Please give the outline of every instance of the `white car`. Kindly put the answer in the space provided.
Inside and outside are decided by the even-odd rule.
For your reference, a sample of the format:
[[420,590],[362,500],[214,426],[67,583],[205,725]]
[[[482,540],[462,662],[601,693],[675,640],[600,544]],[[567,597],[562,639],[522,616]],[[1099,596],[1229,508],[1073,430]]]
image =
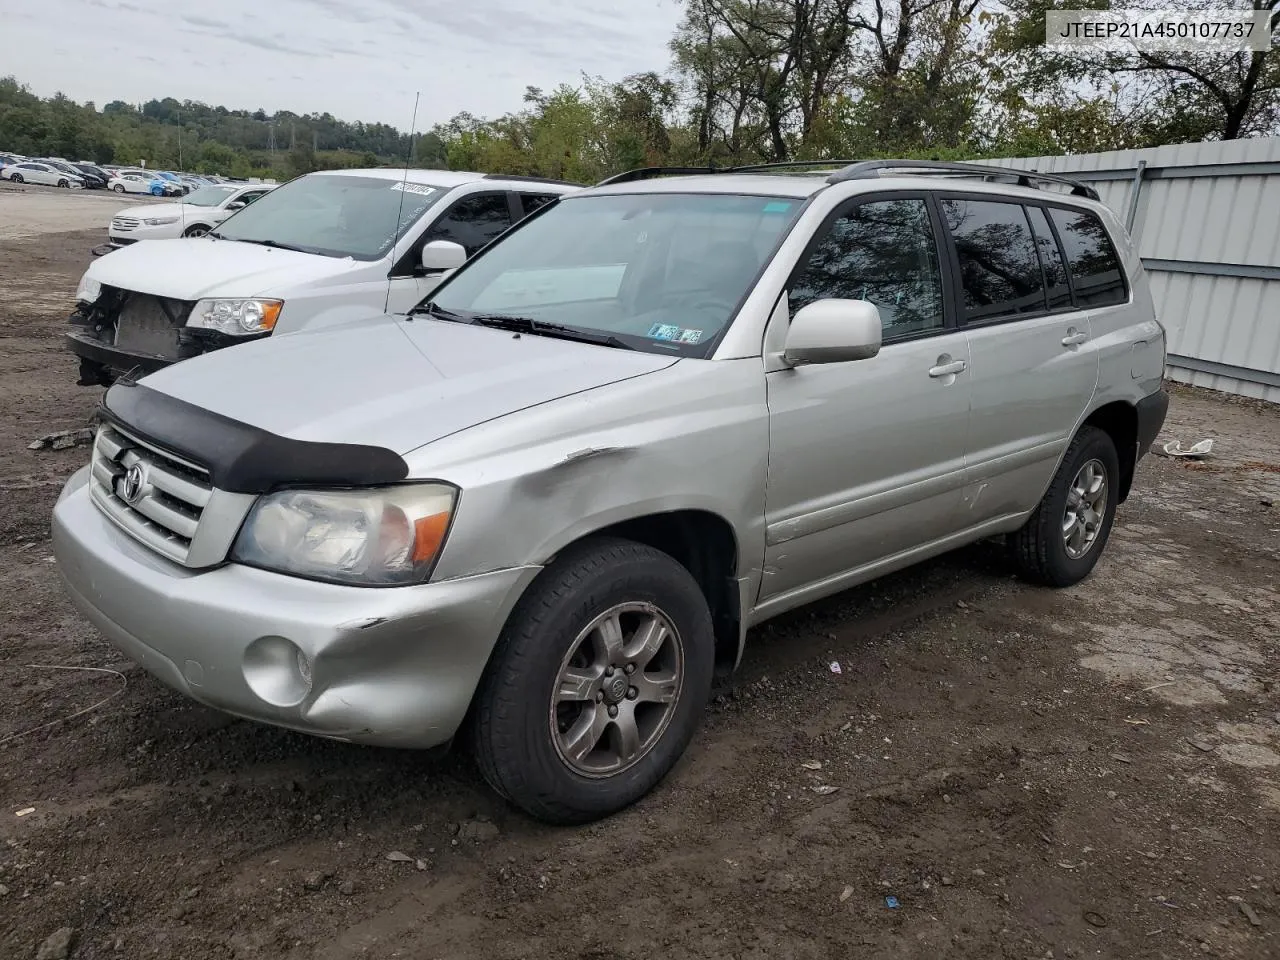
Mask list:
[[16,183],[27,183],[69,188],[84,188],[84,179],[58,170],[47,164],[29,161],[0,167],[0,177]]
[[[565,182],[454,171],[387,169],[316,171],[275,187],[201,237],[184,237],[129,244],[95,259],[81,279],[67,337],[69,349],[80,356],[80,384],[108,383],[124,370],[152,371],[190,356],[258,338],[408,311],[423,301],[448,273],[516,222],[582,186]],[[174,216],[183,204],[160,204],[161,219]],[[237,188],[264,188],[265,184],[235,184]]]
[[163,203],[125,208],[112,218],[109,228],[110,243],[117,248],[145,239],[166,239],[203,236],[233,213],[258,199],[275,186],[262,184],[247,185],[224,184],[205,186],[195,190],[179,203]]
[[108,181],[108,189],[121,194],[130,193],[163,196],[165,192],[164,182],[156,178],[133,172],[118,173]]

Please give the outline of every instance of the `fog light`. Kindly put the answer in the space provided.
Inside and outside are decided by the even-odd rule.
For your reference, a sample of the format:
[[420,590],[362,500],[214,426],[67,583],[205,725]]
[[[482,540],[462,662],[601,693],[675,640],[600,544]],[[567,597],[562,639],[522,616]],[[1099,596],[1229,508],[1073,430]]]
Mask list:
[[258,698],[276,707],[293,707],[301,704],[310,693],[312,686],[312,665],[306,654],[295,644],[285,638],[277,636],[264,636],[256,639],[246,648],[242,663],[242,670],[246,683]]

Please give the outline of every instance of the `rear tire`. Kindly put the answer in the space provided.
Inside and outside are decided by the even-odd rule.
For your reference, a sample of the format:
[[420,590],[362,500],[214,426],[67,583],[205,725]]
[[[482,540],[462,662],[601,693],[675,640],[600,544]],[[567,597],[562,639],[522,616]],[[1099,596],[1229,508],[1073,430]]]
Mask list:
[[1030,582],[1059,588],[1074,585],[1089,575],[1098,561],[1109,537],[1114,520],[1120,477],[1118,455],[1111,437],[1096,427],[1084,426],[1072,441],[1045,495],[1024,526],[1008,538],[1011,557],[1020,576]]
[[472,736],[477,765],[494,790],[534,817],[555,824],[584,823],[616,813],[643,797],[665,776],[681,756],[698,727],[711,690],[715,641],[709,609],[699,586],[687,570],[666,554],[640,543],[600,537],[569,548],[532,583],[509,618],[477,692]]

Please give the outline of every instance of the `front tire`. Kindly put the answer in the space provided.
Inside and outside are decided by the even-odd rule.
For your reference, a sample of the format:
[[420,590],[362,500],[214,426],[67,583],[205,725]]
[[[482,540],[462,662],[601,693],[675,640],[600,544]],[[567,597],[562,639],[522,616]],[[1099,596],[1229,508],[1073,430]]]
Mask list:
[[65,179],[60,179],[57,184],[57,187],[67,189],[69,189],[70,185],[69,181]]
[[1033,583],[1055,587],[1066,587],[1078,583],[1090,574],[1099,559],[1111,532],[1118,500],[1120,471],[1117,451],[1110,435],[1095,427],[1085,425],[1072,441],[1045,495],[1024,526],[1009,537],[1010,553],[1020,576]]
[[121,184],[117,184],[112,188],[114,192],[120,194],[124,194],[126,191],[125,187]]
[[555,824],[584,823],[613,814],[642,798],[665,776],[681,756],[698,727],[711,690],[715,641],[709,609],[699,586],[686,569],[665,553],[635,542],[602,537],[569,548],[534,581],[509,618],[479,688],[472,734],[478,766],[495,790],[534,817]]
[[204,236],[209,233],[209,227],[202,224],[198,224],[188,227],[183,234],[184,237],[192,238]]
[[10,181],[21,184],[25,182],[21,174],[15,173],[10,176]]

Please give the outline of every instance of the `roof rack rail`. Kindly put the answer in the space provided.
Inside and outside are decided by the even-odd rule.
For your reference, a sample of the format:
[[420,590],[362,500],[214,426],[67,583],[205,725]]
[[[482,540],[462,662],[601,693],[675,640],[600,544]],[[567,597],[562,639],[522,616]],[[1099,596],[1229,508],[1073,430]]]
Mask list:
[[684,175],[711,174],[729,172],[730,168],[719,168],[712,166],[697,167],[665,166],[653,166],[634,169],[617,174],[598,182],[595,186],[600,186],[644,180],[671,175]]
[[791,168],[796,169],[808,169],[824,167],[844,167],[858,163],[859,161],[843,159],[834,159],[830,160],[808,160],[769,162],[765,163],[743,165],[730,168],[725,168],[723,172],[747,173],[754,172],[766,172],[779,169]]
[[524,175],[511,175],[495,173],[484,174],[484,179],[495,180],[502,180],[522,182],[556,184],[557,185],[584,186],[576,182],[561,179]]
[[800,169],[820,167],[842,167],[857,162],[850,160],[839,159],[835,160],[787,161],[720,167],[712,166],[657,166],[638,168],[614,175],[599,182],[595,186],[632,182],[665,176],[767,172],[784,168]]
[[1092,187],[1078,181],[1055,175],[985,164],[954,162],[909,160],[875,160],[853,163],[828,177],[828,183],[836,183],[850,180],[880,177],[881,171],[904,170],[913,170],[925,172],[966,174],[970,176],[981,176],[985,181],[994,178],[1015,179],[1020,186],[1035,188],[1036,183],[1054,183],[1071,187],[1071,195],[1082,196],[1096,201],[1100,199],[1098,192]]

